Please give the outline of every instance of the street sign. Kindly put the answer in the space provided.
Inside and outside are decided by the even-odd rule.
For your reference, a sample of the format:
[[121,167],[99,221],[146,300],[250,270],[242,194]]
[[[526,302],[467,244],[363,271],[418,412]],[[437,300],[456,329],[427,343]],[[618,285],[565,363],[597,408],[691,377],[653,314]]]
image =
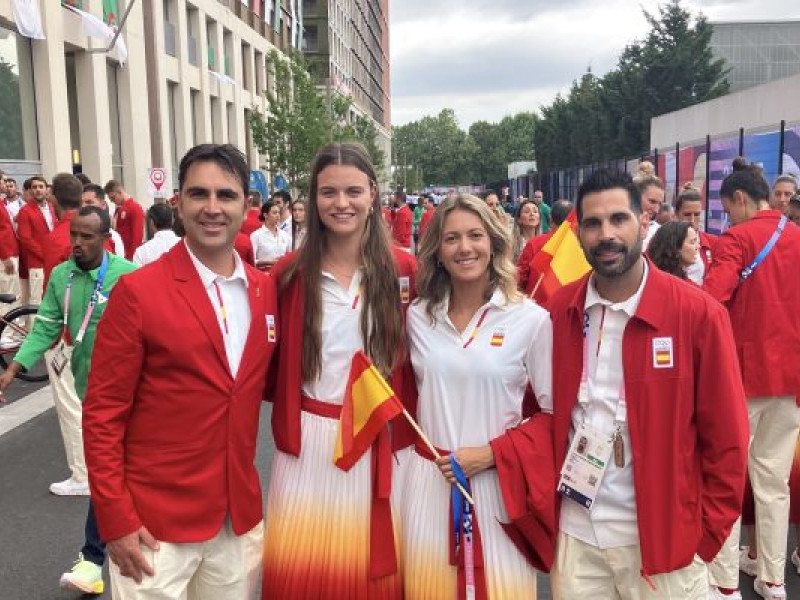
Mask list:
[[168,184],[167,171],[164,167],[155,167],[147,169],[147,195],[153,198],[166,198],[171,195],[171,189]]
[[251,191],[259,191],[264,202],[268,197],[268,189],[266,177],[263,172],[251,169],[249,185]]

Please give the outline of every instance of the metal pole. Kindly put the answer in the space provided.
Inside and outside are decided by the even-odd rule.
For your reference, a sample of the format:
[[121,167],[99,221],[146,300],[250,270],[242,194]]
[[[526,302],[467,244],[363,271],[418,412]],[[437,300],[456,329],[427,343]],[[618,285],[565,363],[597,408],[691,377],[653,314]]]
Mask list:
[[125,10],[114,35],[108,47],[106,48],[95,48],[86,50],[87,53],[108,53],[114,48],[130,13],[136,1],[137,0],[130,0]]
[[675,187],[673,191],[673,202],[677,197],[678,190],[682,188],[680,181],[680,143],[676,142],[675,150],[676,154],[675,179]]
[[706,153],[705,176],[705,196],[706,204],[705,208],[704,229],[706,231],[708,230],[708,226],[710,211],[710,175],[711,141],[711,135],[706,135]]
[[778,165],[778,175],[783,175],[783,157],[785,149],[785,133],[786,121],[781,119],[780,132],[779,144]]
[[742,126],[739,130],[739,148],[738,155],[742,157],[744,156],[744,129]]

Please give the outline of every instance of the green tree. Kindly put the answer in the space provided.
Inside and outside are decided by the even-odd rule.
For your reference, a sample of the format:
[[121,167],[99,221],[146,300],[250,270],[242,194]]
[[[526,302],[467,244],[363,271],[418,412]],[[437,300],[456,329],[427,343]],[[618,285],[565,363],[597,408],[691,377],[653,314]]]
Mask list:
[[0,121],[3,125],[3,138],[0,147],[0,159],[19,159],[24,158],[24,146],[20,100],[19,79],[13,69],[13,65],[0,57]]

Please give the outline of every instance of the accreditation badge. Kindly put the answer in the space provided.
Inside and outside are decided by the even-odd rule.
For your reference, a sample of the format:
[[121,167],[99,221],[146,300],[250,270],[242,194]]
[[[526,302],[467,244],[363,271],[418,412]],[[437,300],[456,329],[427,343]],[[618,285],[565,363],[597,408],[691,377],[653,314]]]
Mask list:
[[268,338],[268,342],[276,342],[276,332],[275,319],[274,315],[266,315],[266,321]]
[[70,358],[67,352],[65,343],[62,340],[57,346],[51,359],[50,365],[58,377],[61,375],[68,363]]
[[583,423],[582,423],[575,433],[564,463],[558,485],[558,490],[561,495],[575,502],[589,510],[593,507],[600,486],[612,454],[612,437],[602,433]]
[[401,304],[408,304],[410,301],[410,296],[411,292],[410,287],[410,277],[399,277],[398,280],[400,290]]

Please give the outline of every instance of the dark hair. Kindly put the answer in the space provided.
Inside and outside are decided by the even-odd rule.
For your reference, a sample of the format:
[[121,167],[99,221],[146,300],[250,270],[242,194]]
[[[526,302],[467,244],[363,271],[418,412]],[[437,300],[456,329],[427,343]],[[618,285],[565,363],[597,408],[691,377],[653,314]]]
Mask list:
[[277,204],[271,201],[266,201],[261,207],[260,213],[258,219],[263,222],[266,220],[266,216],[275,205]]
[[81,199],[83,188],[80,181],[74,175],[67,173],[59,173],[53,177],[51,191],[61,209],[66,210],[73,210],[78,209],[81,205]]
[[692,182],[688,182],[684,184],[682,191],[678,195],[675,205],[675,212],[679,213],[684,202],[702,202],[702,198],[700,192],[700,190],[694,187]]
[[101,229],[100,233],[105,234],[109,233],[111,226],[110,216],[109,216],[108,212],[94,205],[87,205],[79,208],[77,212],[77,217],[86,217],[92,215],[97,215],[101,222]]
[[481,193],[479,197],[483,200],[486,201],[490,195],[494,195],[497,196],[498,200],[500,199],[500,194],[494,190],[493,189],[489,189]]
[[641,195],[639,187],[635,184],[629,174],[622,172],[618,172],[603,168],[592,172],[581,184],[578,190],[576,206],[578,220],[582,220],[582,205],[584,197],[589,194],[619,188],[624,190],[628,193],[630,209],[637,215],[641,215]]
[[720,188],[720,197],[732,198],[736,191],[742,191],[755,203],[768,200],[770,196],[770,188],[766,180],[763,175],[761,168],[755,164],[749,163],[742,157],[738,157],[733,160],[733,172],[724,179]]
[[24,191],[28,191],[31,189],[32,185],[33,178],[32,177],[24,180],[23,185],[23,189]]
[[84,173],[80,172],[82,173],[75,173],[74,175],[81,183],[84,186],[92,183],[91,179]]
[[89,192],[93,192],[98,200],[105,200],[105,190],[98,184],[91,183],[83,186],[83,193]]
[[289,206],[292,202],[292,198],[291,194],[286,190],[280,189],[275,191],[270,195],[273,200],[277,197],[281,198],[285,206]]
[[551,219],[554,227],[560,226],[566,219],[574,208],[572,203],[565,199],[561,199],[552,204],[551,211]]
[[171,229],[173,225],[173,211],[171,207],[166,204],[154,204],[147,210],[147,216],[158,231]]
[[651,260],[660,270],[671,274],[683,279],[688,279],[681,260],[680,253],[691,226],[688,222],[673,221],[663,225],[655,232],[649,244],[647,252]]
[[249,168],[245,157],[239,149],[230,144],[200,144],[190,149],[181,160],[179,168],[179,189],[183,190],[188,170],[192,165],[198,162],[213,162],[223,170],[235,176],[240,183],[245,199],[249,194]]
[[47,186],[49,185],[47,181],[43,176],[39,175],[35,175],[26,180],[26,184],[29,186],[23,189],[31,189],[34,181],[39,181],[43,183]]
[[260,207],[262,203],[262,198],[261,193],[257,190],[251,190],[250,193],[250,205],[253,207]]
[[105,184],[104,189],[105,193],[108,194],[113,192],[119,189],[123,189],[122,184],[117,180],[111,179]]

